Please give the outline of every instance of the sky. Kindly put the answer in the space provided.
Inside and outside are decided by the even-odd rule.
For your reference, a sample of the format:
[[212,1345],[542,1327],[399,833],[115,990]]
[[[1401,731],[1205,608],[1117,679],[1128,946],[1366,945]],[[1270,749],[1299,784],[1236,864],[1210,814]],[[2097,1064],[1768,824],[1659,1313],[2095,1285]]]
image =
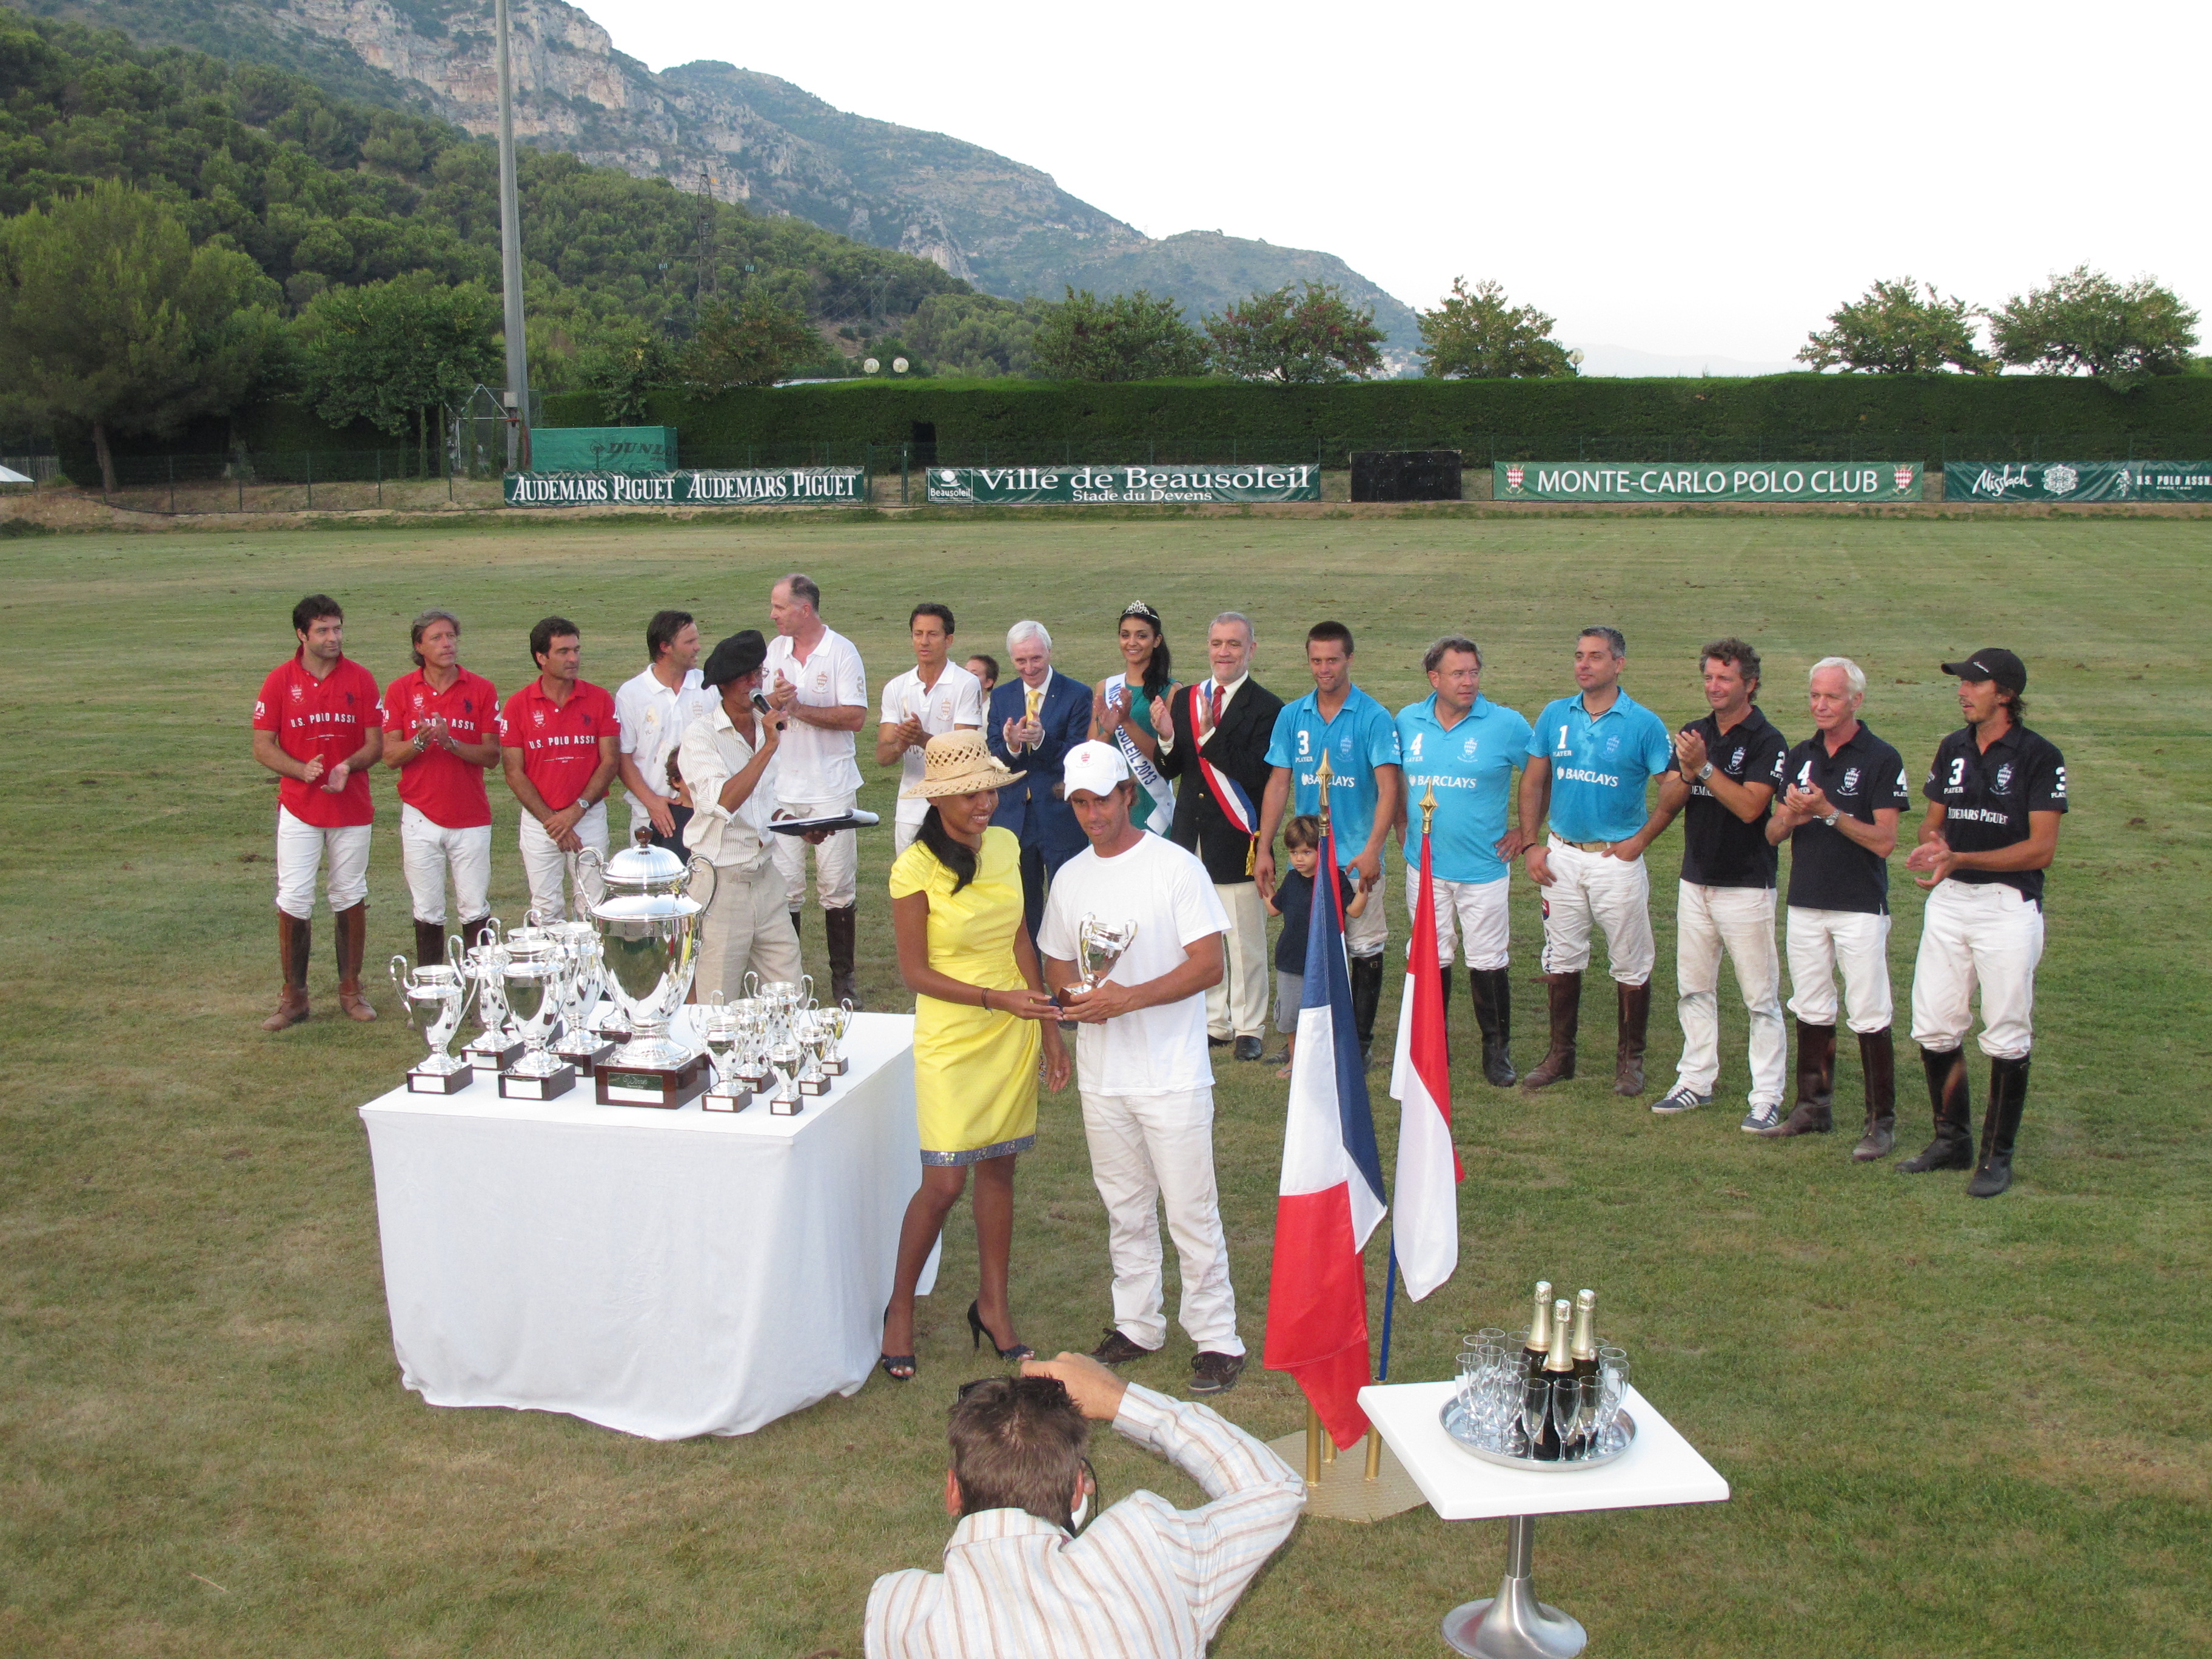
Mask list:
[[1131,0],[1108,9],[979,0],[937,9],[853,0],[831,7],[732,8],[716,0],[582,0],[618,47],[655,69],[712,58],[787,78],[845,110],[966,138],[1053,174],[1062,188],[1155,236],[1200,228],[1330,252],[1414,307],[1433,306],[1455,276],[1492,279],[1555,317],[1560,338],[1658,354],[1785,362],[1835,307],[1880,278],[1910,275],[1991,307],[2082,262],[2123,278],[2152,274],[2212,317],[2212,219],[2203,198],[2202,71],[2212,44],[2212,5],[2124,0],[2090,9],[2025,0],[1916,0],[1916,3],[1504,6],[1387,0],[1352,7]]

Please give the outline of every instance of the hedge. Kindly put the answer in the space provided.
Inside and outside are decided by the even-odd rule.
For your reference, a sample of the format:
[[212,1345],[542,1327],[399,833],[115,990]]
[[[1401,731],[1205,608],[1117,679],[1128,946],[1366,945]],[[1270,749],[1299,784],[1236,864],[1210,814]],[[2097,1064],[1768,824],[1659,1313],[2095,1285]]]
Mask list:
[[[946,461],[1140,459],[1223,459],[1232,444],[1253,459],[1319,457],[1336,465],[1351,449],[1459,448],[1480,465],[1493,459],[1889,459],[2185,458],[2212,453],[2212,374],[2165,377],[2123,392],[2091,380],[2039,376],[1850,376],[1798,374],[1761,378],[1465,381],[1414,380],[1286,387],[1209,380],[1107,384],[1018,380],[867,381],[731,390],[708,398],[665,391],[650,398],[647,422],[678,427],[685,465],[722,465],[738,452],[867,445],[896,455],[933,428],[937,459]],[[579,392],[547,398],[544,420],[550,425],[602,424],[598,398]]]

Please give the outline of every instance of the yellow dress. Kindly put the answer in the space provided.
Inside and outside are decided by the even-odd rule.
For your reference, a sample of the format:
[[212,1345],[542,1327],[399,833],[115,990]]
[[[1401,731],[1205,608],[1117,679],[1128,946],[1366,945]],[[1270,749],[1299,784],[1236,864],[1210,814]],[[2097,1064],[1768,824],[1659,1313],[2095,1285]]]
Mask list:
[[[1035,1144],[1042,1034],[1038,1024],[1006,1013],[919,995],[915,1043],[916,1097],[922,1162],[957,1166],[1027,1150]],[[1006,829],[993,827],[983,835],[975,879],[954,893],[954,873],[918,840],[894,864],[888,885],[894,899],[923,892],[929,902],[927,939],[930,966],[951,978],[992,989],[1020,990],[1026,985],[1014,957],[1013,941],[1024,914],[1018,837]]]

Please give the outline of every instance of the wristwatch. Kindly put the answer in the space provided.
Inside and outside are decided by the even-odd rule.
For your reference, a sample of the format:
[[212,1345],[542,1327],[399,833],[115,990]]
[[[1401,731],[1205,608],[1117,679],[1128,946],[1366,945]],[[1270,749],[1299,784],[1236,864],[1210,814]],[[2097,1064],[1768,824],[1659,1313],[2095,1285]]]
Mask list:
[[1826,827],[1834,828],[1837,824],[1841,814],[1839,810],[1831,811],[1820,820]]
[[1709,759],[1698,770],[1695,775],[1701,781],[1710,778],[1715,769],[1713,763]]

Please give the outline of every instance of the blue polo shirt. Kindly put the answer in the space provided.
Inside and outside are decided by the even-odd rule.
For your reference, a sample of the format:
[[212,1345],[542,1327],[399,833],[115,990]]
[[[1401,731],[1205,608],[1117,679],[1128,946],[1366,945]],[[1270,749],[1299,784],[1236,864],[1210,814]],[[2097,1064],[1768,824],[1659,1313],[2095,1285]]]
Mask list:
[[1292,775],[1291,812],[1301,816],[1319,814],[1318,763],[1325,750],[1333,772],[1330,796],[1333,830],[1341,865],[1348,866],[1364,848],[1373,830],[1377,800],[1376,767],[1401,761],[1396,726],[1385,707],[1354,685],[1334,720],[1323,720],[1317,707],[1317,690],[1282,708],[1276,718],[1267,757],[1269,765],[1289,768]]
[[1552,830],[1565,841],[1618,842],[1638,833],[1649,816],[1645,799],[1650,778],[1675,768],[1675,758],[1669,731],[1657,715],[1632,700],[1624,690],[1603,714],[1589,716],[1579,694],[1555,700],[1543,709],[1527,748],[1528,756],[1549,759],[1553,769],[1549,817]]
[[1417,871],[1421,856],[1421,798],[1431,787],[1437,795],[1431,868],[1435,878],[1458,883],[1486,884],[1505,878],[1508,871],[1494,849],[1506,831],[1512,799],[1512,773],[1528,754],[1533,729],[1521,714],[1479,696],[1468,714],[1448,730],[1438,721],[1435,695],[1401,710],[1395,720],[1407,793],[1407,862]]

